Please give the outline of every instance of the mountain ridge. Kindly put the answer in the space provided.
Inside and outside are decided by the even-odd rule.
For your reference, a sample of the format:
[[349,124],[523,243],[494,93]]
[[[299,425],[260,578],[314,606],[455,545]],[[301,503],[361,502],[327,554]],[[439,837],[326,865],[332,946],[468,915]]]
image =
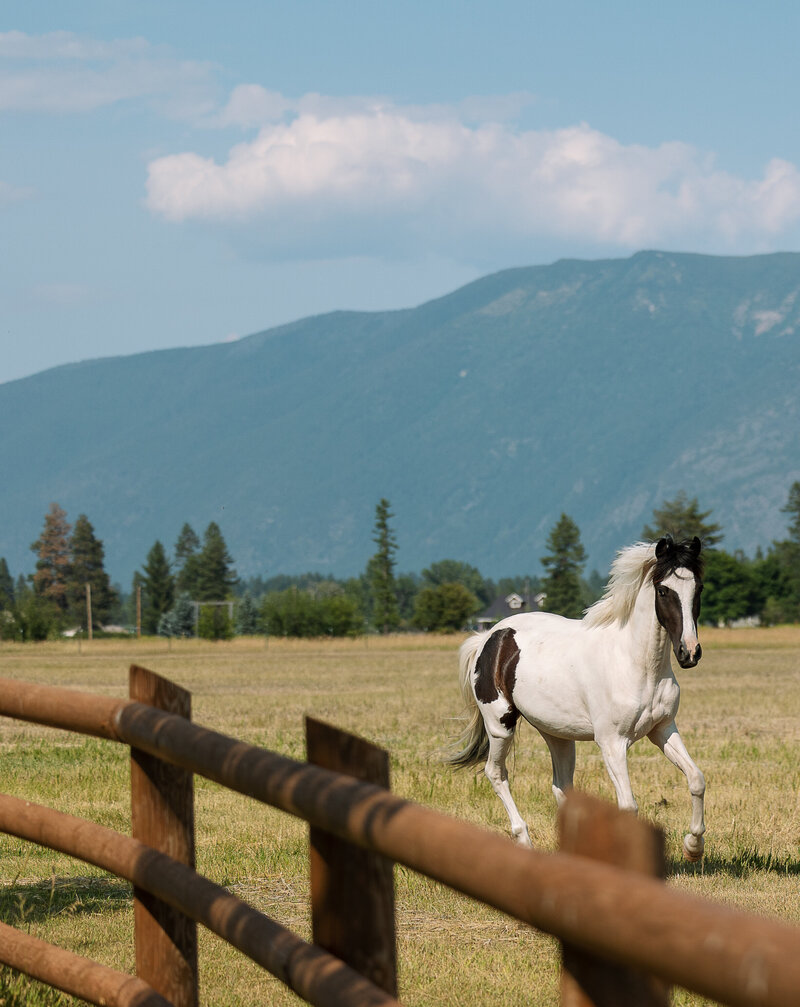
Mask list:
[[0,386],[0,424],[15,433],[0,445],[0,504],[7,520],[0,532],[0,550],[15,573],[33,569],[30,549],[52,499],[64,506],[72,520],[86,512],[106,546],[107,569],[125,583],[157,537],[170,549],[184,520],[199,530],[218,520],[242,576],[317,569],[344,577],[362,570],[370,554],[375,502],[382,496],[393,502],[399,569],[417,570],[447,556],[475,564],[488,576],[537,570],[549,530],[564,510],[577,521],[593,567],[606,568],[615,551],[636,538],[660,501],[683,489],[713,511],[727,535],[722,545],[751,553],[785,531],[780,508],[800,470],[797,441],[800,362],[800,253],[733,258],[643,250],[626,259],[572,260],[496,272],[416,307],[384,312],[339,311],[301,319],[228,343],[161,350],[63,365]]

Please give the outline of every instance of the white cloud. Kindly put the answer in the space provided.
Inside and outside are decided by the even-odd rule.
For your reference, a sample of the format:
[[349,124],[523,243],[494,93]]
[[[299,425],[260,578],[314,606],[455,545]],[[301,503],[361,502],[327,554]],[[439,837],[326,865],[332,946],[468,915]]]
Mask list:
[[417,242],[430,249],[453,250],[462,242],[498,241],[547,236],[631,248],[679,243],[699,248],[728,247],[773,238],[800,220],[800,172],[788,161],[770,160],[761,179],[747,180],[717,169],[712,158],[684,143],[672,142],[653,147],[623,143],[584,124],[552,131],[521,130],[498,121],[469,126],[452,110],[403,109],[375,99],[333,99],[312,95],[293,101],[253,85],[235,89],[219,121],[262,125],[256,138],[233,146],[224,164],[190,151],[159,158],[148,165],[147,206],[172,221],[198,219],[256,227],[265,245],[292,242],[311,253],[332,229],[339,228],[343,254],[357,254],[381,233],[387,245]]
[[121,101],[142,98],[156,102],[165,114],[188,118],[198,118],[209,113],[215,106],[215,68],[211,64],[178,59],[167,47],[154,46],[142,38],[101,41],[63,31],[35,36],[16,31],[0,33],[0,110],[48,113],[86,112]]
[[[0,33],[0,110],[46,113],[87,112],[119,102],[137,100],[203,129],[239,127],[249,135],[219,161],[193,149],[152,160],[148,167],[146,206],[171,221],[203,220],[235,227],[239,240],[251,242],[259,254],[327,258],[425,249],[430,254],[473,261],[481,248],[525,255],[533,240],[552,246],[632,249],[656,245],[725,252],[767,250],[800,224],[800,174],[794,164],[776,158],[767,163],[761,178],[745,178],[723,171],[709,155],[687,144],[672,141],[651,147],[621,142],[584,124],[553,130],[520,129],[515,120],[537,100],[530,93],[466,98],[454,105],[398,106],[385,96],[332,96],[312,93],[293,98],[255,84],[240,84],[223,104],[218,99],[218,66],[180,59],[169,49],[139,38],[104,41],[63,31],[40,35],[11,31]],[[0,207],[32,193],[0,182]]]

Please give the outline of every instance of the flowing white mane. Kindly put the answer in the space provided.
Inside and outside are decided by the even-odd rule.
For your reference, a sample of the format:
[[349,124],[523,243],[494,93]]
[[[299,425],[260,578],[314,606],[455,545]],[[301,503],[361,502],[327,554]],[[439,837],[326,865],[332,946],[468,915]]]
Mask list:
[[619,551],[612,565],[609,580],[603,597],[590,607],[584,614],[584,621],[587,625],[595,627],[604,626],[619,622],[624,625],[632,615],[637,596],[646,578],[651,572],[655,564],[655,544],[639,542]]

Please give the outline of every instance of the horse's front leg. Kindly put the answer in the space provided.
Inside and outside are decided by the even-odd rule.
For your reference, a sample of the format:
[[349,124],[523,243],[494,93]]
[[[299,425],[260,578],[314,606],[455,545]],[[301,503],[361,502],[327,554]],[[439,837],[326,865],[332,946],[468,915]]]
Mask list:
[[622,810],[638,812],[638,807],[631,786],[627,761],[627,754],[630,743],[629,739],[618,735],[613,735],[606,738],[596,740],[617,795],[618,807]]
[[572,789],[575,769],[576,758],[575,741],[559,738],[540,731],[548,747],[551,757],[553,772],[553,781],[552,788],[558,807],[566,800],[566,791]]
[[704,849],[704,809],[705,779],[703,774],[691,758],[673,720],[654,729],[648,737],[681,772],[686,776],[692,800],[692,816],[689,834],[684,837],[683,848],[685,859],[694,862],[700,860]]

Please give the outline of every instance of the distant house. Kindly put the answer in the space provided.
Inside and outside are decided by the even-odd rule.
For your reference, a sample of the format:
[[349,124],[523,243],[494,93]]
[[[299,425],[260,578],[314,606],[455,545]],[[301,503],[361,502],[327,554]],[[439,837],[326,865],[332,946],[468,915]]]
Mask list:
[[486,630],[498,622],[510,616],[527,612],[535,612],[539,610],[545,596],[540,593],[534,595],[529,593],[523,594],[513,592],[505,597],[501,596],[495,599],[488,608],[476,616],[475,621],[479,630]]

